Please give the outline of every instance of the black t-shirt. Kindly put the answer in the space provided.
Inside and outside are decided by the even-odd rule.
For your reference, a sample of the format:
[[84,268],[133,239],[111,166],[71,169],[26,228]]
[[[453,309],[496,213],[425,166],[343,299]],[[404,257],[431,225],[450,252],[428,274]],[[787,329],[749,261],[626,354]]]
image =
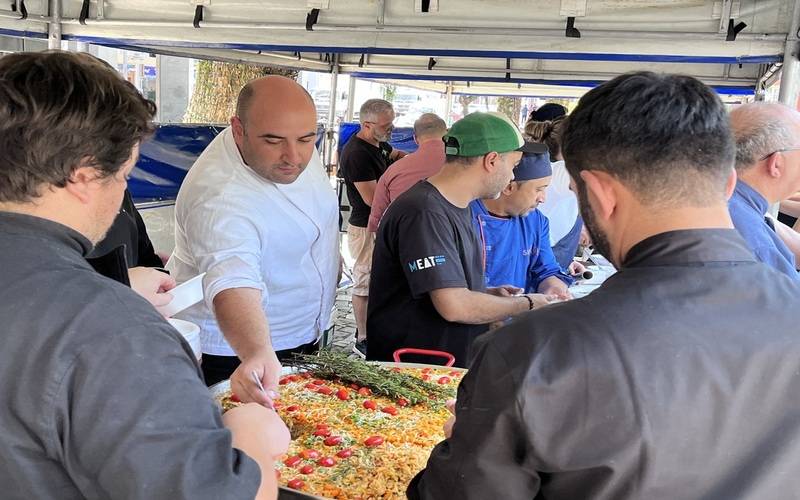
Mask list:
[[102,257],[110,253],[120,246],[125,245],[124,253],[129,267],[143,266],[148,267],[162,267],[163,263],[156,253],[147,233],[144,221],[135,206],[130,192],[126,189],[120,210],[111,227],[102,241],[96,245],[88,256],[89,260]]
[[474,338],[488,329],[487,325],[471,325],[448,322],[436,311],[428,292],[436,289],[465,287],[474,291],[485,291],[482,249],[471,223],[471,212],[469,208],[458,208],[447,201],[434,186],[426,181],[421,181],[396,199],[385,212],[377,236],[372,265],[368,314],[368,359],[390,361],[396,348],[409,347],[446,351],[454,355],[458,366],[466,366],[469,348]]
[[340,153],[339,167],[344,178],[351,209],[349,224],[358,227],[367,227],[371,207],[365,203],[355,186],[355,182],[377,181],[390,164],[389,157],[393,149],[388,143],[382,142],[376,147],[353,134]]

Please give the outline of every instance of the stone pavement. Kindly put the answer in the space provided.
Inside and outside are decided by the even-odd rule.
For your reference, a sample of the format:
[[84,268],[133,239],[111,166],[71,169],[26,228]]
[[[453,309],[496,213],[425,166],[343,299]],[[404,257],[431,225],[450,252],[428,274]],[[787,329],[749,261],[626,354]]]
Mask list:
[[337,294],[335,306],[335,315],[334,322],[335,326],[333,342],[333,349],[342,350],[352,354],[353,350],[356,327],[355,321],[352,310],[350,286]]

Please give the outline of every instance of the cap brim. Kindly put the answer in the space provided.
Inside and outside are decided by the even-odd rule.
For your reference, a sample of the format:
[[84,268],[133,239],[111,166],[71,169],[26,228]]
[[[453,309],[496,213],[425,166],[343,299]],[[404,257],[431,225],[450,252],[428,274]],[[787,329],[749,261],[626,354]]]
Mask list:
[[548,147],[544,143],[528,142],[526,141],[521,147],[515,150],[525,153],[532,154],[541,154],[549,151]]

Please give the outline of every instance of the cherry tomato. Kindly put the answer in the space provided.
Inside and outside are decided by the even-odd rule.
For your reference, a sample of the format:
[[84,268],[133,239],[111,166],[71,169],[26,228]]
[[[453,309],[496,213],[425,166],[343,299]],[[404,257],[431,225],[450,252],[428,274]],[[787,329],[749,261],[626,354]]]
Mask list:
[[283,462],[287,467],[292,467],[298,464],[302,461],[302,457],[298,455],[297,455],[286,458]]
[[360,388],[361,387],[356,384],[353,383],[349,384],[349,387],[354,390],[358,391]]
[[450,378],[446,376],[442,376],[436,381],[440,384],[447,384],[451,382],[451,380]]
[[324,444],[327,446],[334,446],[338,445],[342,443],[342,437],[338,436],[329,436],[324,440]]
[[309,474],[313,473],[314,469],[315,468],[311,465],[305,465],[299,469],[299,472],[303,474]]
[[241,402],[240,398],[234,393],[232,393],[230,397],[230,400],[237,403]]
[[365,397],[371,395],[372,393],[370,389],[366,387],[362,387],[358,389],[358,394]]
[[321,428],[323,429],[317,429],[313,434],[314,436],[323,437],[327,437],[331,435],[331,431],[330,430],[326,428]]
[[427,381],[430,380],[430,376],[427,374],[425,374],[421,377],[423,381]]
[[324,385],[324,381],[319,379],[314,379],[312,382],[312,384],[322,386],[320,385]]
[[342,458],[348,458],[352,456],[353,455],[353,451],[352,450],[348,448],[349,449],[344,449],[339,451],[336,455],[337,457]]
[[381,411],[388,414],[393,415],[393,416],[398,414],[398,410],[396,408],[389,406],[382,408]]
[[304,387],[312,391],[316,391],[318,390],[318,386],[311,383],[307,383]]
[[333,389],[327,386],[319,386],[319,388],[317,392],[325,395],[329,395],[333,393]]
[[405,407],[408,406],[409,402],[405,399],[403,398],[399,398],[397,401],[397,405],[401,407]]
[[336,393],[336,397],[341,400],[348,400],[349,398],[349,391],[346,389],[339,389]]
[[364,444],[369,447],[375,447],[381,445],[384,441],[384,440],[381,436],[375,435],[368,438],[364,441]]
[[285,385],[289,383],[290,381],[288,377],[284,377],[279,380],[279,385]]
[[299,410],[299,406],[297,405],[291,405],[287,407],[284,409],[288,412],[293,412]]
[[431,372],[431,368],[423,368],[420,373],[427,374]]
[[333,458],[329,457],[324,457],[320,459],[319,459],[317,463],[321,466],[326,467],[333,467],[336,463],[336,462]]
[[449,372],[449,375],[453,377],[459,377],[461,374],[461,372],[456,371],[453,371]]
[[320,453],[318,451],[311,449],[305,449],[300,452],[300,455],[305,459],[316,459],[320,457]]
[[363,407],[367,409],[374,410],[377,408],[377,404],[373,401],[371,400],[367,400],[363,402]]
[[304,481],[301,480],[296,478],[291,480],[286,484],[289,488],[298,490],[302,489],[305,485]]
[[325,429],[329,428],[328,424],[323,423],[319,423],[315,425],[316,429]]
[[287,378],[289,381],[294,382],[298,381],[302,379],[303,378],[298,375],[294,374],[293,375],[289,375]]
[[397,368],[392,368],[392,371],[395,372],[400,372],[402,371],[401,368],[399,368],[395,367]]
[[304,372],[298,375],[298,376],[304,379],[310,379],[312,376],[310,372]]

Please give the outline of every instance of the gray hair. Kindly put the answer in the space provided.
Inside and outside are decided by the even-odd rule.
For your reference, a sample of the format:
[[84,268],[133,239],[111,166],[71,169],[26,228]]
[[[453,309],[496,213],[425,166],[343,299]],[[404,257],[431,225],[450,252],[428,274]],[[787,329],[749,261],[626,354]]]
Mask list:
[[433,137],[437,136],[441,137],[445,135],[447,131],[447,126],[444,120],[434,113],[423,113],[414,123],[413,130],[415,137]]
[[374,121],[382,114],[393,111],[393,107],[391,103],[382,99],[369,99],[362,104],[359,111],[359,119],[361,123],[368,121]]
[[737,107],[731,113],[731,119],[733,132],[736,143],[736,160],[735,164],[737,171],[744,171],[755,165],[761,158],[785,147],[793,147],[796,123],[789,114],[780,109],[781,105],[774,103],[752,103]]

